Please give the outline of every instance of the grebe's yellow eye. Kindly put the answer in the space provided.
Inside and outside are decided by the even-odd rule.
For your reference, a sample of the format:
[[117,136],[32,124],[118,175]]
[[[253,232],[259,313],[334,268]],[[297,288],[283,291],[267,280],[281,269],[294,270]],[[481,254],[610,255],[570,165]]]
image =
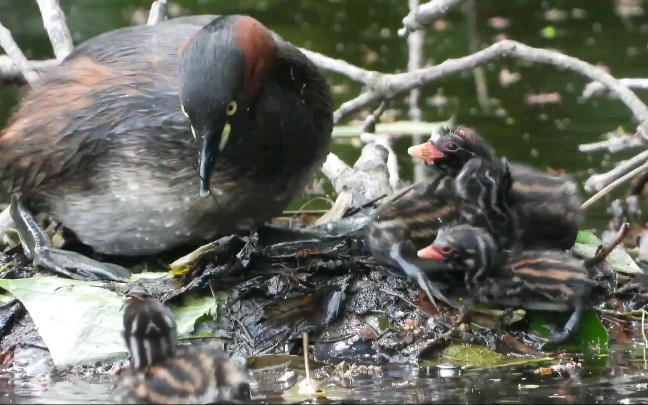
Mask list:
[[237,110],[237,103],[234,101],[233,101],[229,103],[226,109],[226,114],[229,116],[231,116],[235,114]]

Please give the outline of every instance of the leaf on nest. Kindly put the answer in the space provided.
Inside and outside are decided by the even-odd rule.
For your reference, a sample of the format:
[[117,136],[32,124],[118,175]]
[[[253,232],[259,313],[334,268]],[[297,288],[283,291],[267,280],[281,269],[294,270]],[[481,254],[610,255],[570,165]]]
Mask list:
[[[643,272],[628,253],[624,250],[622,246],[617,246],[608,256],[606,260],[612,267],[614,271],[627,274],[642,274]],[[575,256],[586,259],[594,257],[599,246],[602,246],[602,241],[595,235],[587,231],[579,231],[576,242],[572,248],[572,252]]]
[[[125,297],[101,287],[103,283],[73,280],[56,277],[32,277],[24,279],[0,279],[0,287],[6,290],[23,304],[33,320],[39,333],[49,350],[56,367],[61,368],[78,365],[112,361],[126,357],[128,353],[122,338],[123,320],[123,313],[125,306]],[[186,299],[182,306],[169,306],[178,324],[179,337],[193,332],[196,320],[208,312],[214,304],[213,297]]]

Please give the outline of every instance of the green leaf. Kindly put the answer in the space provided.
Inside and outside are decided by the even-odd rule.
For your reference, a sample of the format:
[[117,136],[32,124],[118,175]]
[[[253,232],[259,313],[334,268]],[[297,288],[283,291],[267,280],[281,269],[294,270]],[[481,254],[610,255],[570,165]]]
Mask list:
[[452,344],[439,352],[438,357],[432,361],[425,361],[425,364],[435,365],[445,363],[451,363],[458,366],[471,367],[484,367],[493,366],[505,362],[509,362],[511,359],[484,346],[468,344]]
[[[408,135],[419,134],[430,134],[436,131],[439,127],[451,125],[451,120],[431,123],[429,122],[398,121],[389,123],[377,123],[375,133],[376,135],[387,134],[404,134]],[[361,135],[362,131],[362,125],[355,126],[335,126],[333,132],[333,137],[356,137]]]
[[[642,274],[643,272],[639,267],[623,248],[622,246],[617,246],[608,256],[606,260],[612,267],[614,271],[627,274]],[[576,242],[572,248],[572,253],[576,256],[582,258],[593,258],[598,248],[602,243],[602,241],[592,233],[585,231],[579,231]]]
[[16,298],[11,294],[9,293],[5,293],[7,294],[0,294],[0,305],[5,305],[12,301],[12,300]]
[[0,287],[6,289],[22,303],[32,318],[40,335],[50,351],[53,362],[57,368],[89,364],[94,362],[116,360],[127,356],[127,351],[122,336],[122,315],[124,300],[122,296],[100,287],[102,283],[72,280],[55,277],[32,277],[24,279],[0,279]]
[[129,280],[129,283],[136,283],[142,280],[157,280],[168,279],[172,278],[171,272],[166,271],[164,272],[148,272],[136,273],[132,274]]
[[210,311],[210,310],[216,303],[213,297],[209,296],[204,297],[193,297],[185,299],[181,306],[171,305],[169,307],[175,318],[177,326],[177,332],[179,337],[181,338],[192,333],[195,328],[195,324],[198,319]]
[[[589,309],[584,312],[580,328],[576,333],[571,341],[560,346],[565,348],[586,349],[593,346],[597,346],[604,350],[608,347],[609,337],[608,332],[601,322],[596,310]],[[552,322],[558,322],[557,327],[563,327],[571,314],[567,313],[563,314],[558,314],[545,311],[529,311],[528,316],[530,323],[532,329],[541,336],[546,337],[550,336],[550,329],[548,325]]]
[[579,231],[577,235],[576,243],[585,244],[594,246],[598,246],[602,244],[602,240],[600,239],[594,234],[588,231]]
[[[102,287],[100,282],[79,281],[54,277],[33,277],[25,279],[0,279],[0,287],[8,291],[23,304],[33,320],[39,333],[49,350],[53,361],[57,368],[111,361],[126,357],[128,353],[122,337],[125,297]],[[179,338],[192,333],[196,320],[208,312],[214,304],[214,299],[210,297],[200,298],[187,298],[181,306],[169,306],[177,322]]]
[[535,358],[520,360],[516,359],[512,359],[506,355],[500,354],[484,346],[469,344],[453,344],[440,351],[436,359],[432,361],[425,360],[421,362],[420,367],[430,367],[445,363],[450,363],[463,368],[480,369],[515,366],[534,364],[541,362],[551,361],[551,358]]

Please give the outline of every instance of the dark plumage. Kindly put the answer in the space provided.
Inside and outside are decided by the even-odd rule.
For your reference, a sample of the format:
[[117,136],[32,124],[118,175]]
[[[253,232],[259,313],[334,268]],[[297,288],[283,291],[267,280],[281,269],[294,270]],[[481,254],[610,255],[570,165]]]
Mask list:
[[586,305],[596,284],[591,278],[583,262],[575,258],[567,252],[555,250],[532,250],[511,252],[499,250],[489,233],[485,229],[464,225],[444,227],[432,244],[418,252],[419,258],[448,264],[465,272],[467,286],[473,298],[480,303],[510,307],[520,307],[531,310],[572,311],[572,315],[563,330],[550,338],[549,343],[558,344],[568,341],[578,329]]
[[429,271],[443,271],[444,269],[435,263],[417,258],[416,252],[434,240],[440,228],[450,224],[468,223],[488,229],[500,237],[499,244],[508,246],[514,227],[513,218],[509,211],[508,201],[511,183],[508,163],[504,160],[489,160],[476,158],[470,160],[455,178],[441,173],[434,173],[430,178],[407,189],[393,197],[379,208],[374,215],[367,232],[367,241],[373,256],[384,262],[398,265],[411,277],[415,278],[434,303],[432,296],[448,301],[421,273],[421,269]]
[[310,177],[321,166],[329,150],[332,128],[332,101],[329,86],[314,64],[299,50],[249,16],[193,16],[165,21],[156,25],[125,28],[102,34],[79,45],[60,65],[46,71],[42,81],[29,91],[0,137],[0,180],[8,192],[20,192],[28,210],[48,214],[73,231],[79,240],[101,254],[129,256],[150,255],[182,245],[196,245],[226,234],[249,230],[278,214],[298,194]]
[[[584,221],[584,214],[580,206],[582,202],[575,182],[568,176],[553,176],[526,165],[511,163],[511,175],[513,179],[512,194],[512,206],[520,230],[519,241],[523,246],[553,249],[570,249],[575,242],[577,234]],[[428,142],[410,148],[408,152],[414,157],[424,161],[427,165],[450,176],[455,176],[467,161],[475,156],[490,159],[496,159],[494,151],[478,133],[471,129],[461,126],[449,128],[441,128],[439,132],[433,135]]]
[[180,404],[201,403],[212,403],[226,401],[242,401],[250,399],[250,379],[246,370],[232,361],[226,353],[211,344],[184,346],[177,346],[176,323],[168,308],[143,293],[138,292],[130,296],[130,302],[124,313],[124,338],[131,357],[130,369],[124,371],[117,377],[112,394],[115,403],[147,403],[151,404],[174,403]]

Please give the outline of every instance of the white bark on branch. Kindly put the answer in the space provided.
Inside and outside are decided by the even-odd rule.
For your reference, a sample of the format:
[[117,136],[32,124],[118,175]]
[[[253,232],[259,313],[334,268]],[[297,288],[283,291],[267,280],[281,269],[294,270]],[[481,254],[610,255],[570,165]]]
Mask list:
[[72,52],[73,48],[73,44],[69,30],[66,23],[66,18],[64,13],[60,7],[59,0],[36,0],[38,4],[42,18],[45,30],[47,31],[56,59],[60,62]]
[[515,58],[540,63],[550,64],[562,69],[571,70],[603,83],[613,93],[630,109],[633,115],[640,124],[639,130],[643,136],[648,138],[648,132],[645,128],[648,120],[648,108],[634,93],[605,71],[584,61],[555,51],[531,47],[512,40],[503,40],[473,54],[460,58],[447,60],[439,65],[410,72],[398,74],[382,74],[375,76],[367,85],[371,88],[354,99],[343,103],[334,115],[334,121],[338,122],[350,114],[380,99],[391,98],[398,94],[461,72],[469,70],[494,60],[509,58]]
[[634,135],[611,133],[607,140],[579,145],[579,151],[585,153],[590,153],[602,151],[606,151],[612,153],[614,153],[630,149],[647,146],[646,140],[637,134]]
[[[593,81],[586,85],[582,92],[581,97],[584,101],[597,97],[599,97],[607,93],[608,89],[604,85],[599,82]],[[648,78],[621,78],[623,79],[618,79],[620,83],[629,88],[633,90],[648,90]]]
[[433,0],[419,6],[402,19],[403,25],[403,29],[399,30],[399,35],[404,35],[414,31],[423,29],[435,20],[445,14],[453,8],[464,2],[466,0]]
[[590,192],[599,191],[609,184],[645,163],[648,159],[648,151],[643,151],[632,158],[619,164],[613,169],[606,173],[591,176],[585,183],[584,187],[586,191]]
[[166,18],[168,5],[168,0],[158,0],[153,2],[150,10],[147,25],[151,26],[156,24],[162,21]]
[[39,80],[40,76],[39,73],[32,69],[31,65],[13,38],[10,31],[0,23],[0,47],[3,48],[11,62],[16,68],[28,83],[33,83]]
[[[20,68],[13,62],[9,56],[5,55],[0,55],[0,80],[5,80],[12,81],[24,78]],[[57,59],[50,59],[48,60],[36,60],[28,61],[28,66],[30,70],[37,71],[43,70],[53,66],[59,65]]]

